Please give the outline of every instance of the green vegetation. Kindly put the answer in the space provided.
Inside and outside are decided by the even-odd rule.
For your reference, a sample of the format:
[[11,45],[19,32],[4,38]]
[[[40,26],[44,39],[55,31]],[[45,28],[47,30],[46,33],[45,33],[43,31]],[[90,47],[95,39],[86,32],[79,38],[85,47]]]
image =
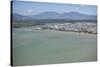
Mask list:
[[68,22],[72,22],[70,23],[79,22],[98,22],[95,20],[91,20],[93,19],[89,20],[88,19],[86,20],[82,20],[70,19],[33,19],[35,20],[30,20],[32,21],[40,23],[55,23]]
[[24,23],[13,23],[12,27],[15,28],[25,27],[28,26],[32,26],[32,24]]
[[67,23],[71,22],[70,23],[83,22],[92,22],[96,23],[98,21],[94,20],[74,20],[68,19],[70,20],[66,19],[34,19],[32,20],[13,20],[12,24],[12,28],[16,28],[25,27],[31,26],[44,25],[46,23],[66,23],[69,22]]
[[19,21],[13,21],[12,24],[12,28],[18,28],[23,27],[34,26],[41,25],[45,25],[42,23],[38,23],[31,21],[25,20],[27,21],[21,20]]

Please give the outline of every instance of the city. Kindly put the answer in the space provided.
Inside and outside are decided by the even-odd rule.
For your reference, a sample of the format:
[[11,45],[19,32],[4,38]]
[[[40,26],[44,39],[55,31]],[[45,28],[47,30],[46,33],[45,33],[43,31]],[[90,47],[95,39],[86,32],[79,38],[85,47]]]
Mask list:
[[75,23],[64,23],[60,24],[62,23],[54,24],[46,24],[41,26],[37,26],[33,27],[33,29],[38,30],[51,30],[64,31],[78,32],[90,33],[95,34],[97,33],[97,24],[95,23],[87,22],[89,23],[83,22],[79,22]]

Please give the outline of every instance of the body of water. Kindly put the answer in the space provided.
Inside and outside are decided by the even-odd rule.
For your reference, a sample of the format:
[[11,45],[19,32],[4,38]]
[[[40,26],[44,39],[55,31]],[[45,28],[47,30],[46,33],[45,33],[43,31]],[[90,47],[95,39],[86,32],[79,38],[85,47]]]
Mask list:
[[49,64],[66,63],[81,62],[92,61],[96,61],[97,59],[97,41],[96,34],[77,33],[71,32],[54,31],[46,30],[33,30],[25,28],[14,28],[13,31],[13,45],[12,43],[13,47],[13,64],[16,65],[32,65]]

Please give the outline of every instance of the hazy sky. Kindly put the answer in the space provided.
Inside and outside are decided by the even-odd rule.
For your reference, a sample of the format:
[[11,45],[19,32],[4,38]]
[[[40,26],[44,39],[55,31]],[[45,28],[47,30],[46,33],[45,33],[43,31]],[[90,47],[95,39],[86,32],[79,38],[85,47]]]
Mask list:
[[58,13],[71,12],[76,11],[74,12],[79,12],[83,14],[94,15],[96,15],[97,9],[97,7],[92,5],[91,6],[89,5],[81,5],[69,4],[65,4],[51,3],[38,2],[34,2],[22,1],[13,1],[13,13],[15,13],[23,15],[32,15],[37,14],[48,11],[54,11]]

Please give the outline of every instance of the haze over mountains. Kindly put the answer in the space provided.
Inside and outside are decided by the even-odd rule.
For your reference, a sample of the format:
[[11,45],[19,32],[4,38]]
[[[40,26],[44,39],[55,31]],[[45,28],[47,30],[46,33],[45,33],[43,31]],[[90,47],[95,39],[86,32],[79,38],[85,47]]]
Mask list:
[[96,15],[89,15],[83,14],[76,12],[66,12],[61,14],[56,12],[48,11],[50,12],[45,12],[35,15],[24,16],[22,15],[12,13],[14,14],[12,14],[13,20],[27,20],[34,19],[32,20],[37,19],[65,19],[68,20],[66,19],[70,20],[68,19],[75,20],[96,20],[97,16],[96,18]]

